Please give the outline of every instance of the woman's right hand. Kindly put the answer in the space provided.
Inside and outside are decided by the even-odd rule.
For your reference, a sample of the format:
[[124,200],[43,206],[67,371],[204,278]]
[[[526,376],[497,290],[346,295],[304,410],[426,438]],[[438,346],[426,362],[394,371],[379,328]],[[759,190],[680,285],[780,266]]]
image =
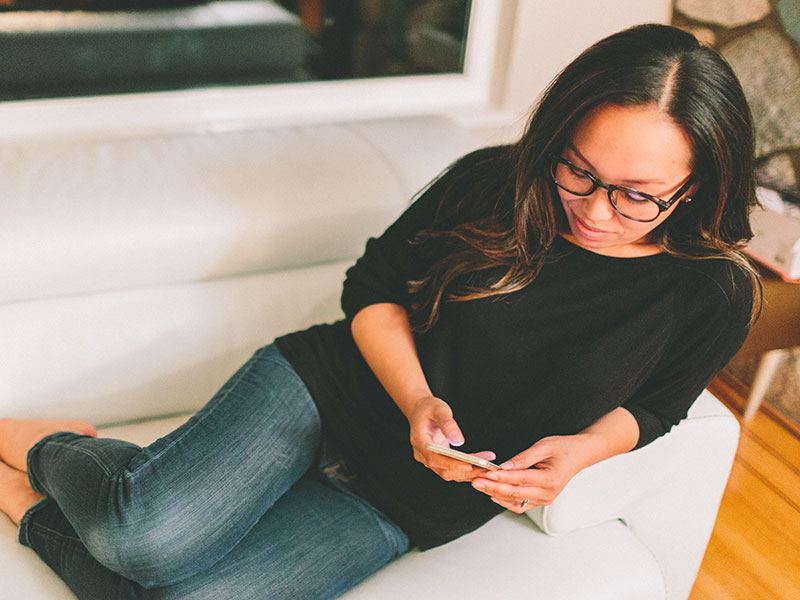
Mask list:
[[[443,456],[426,449],[426,443],[430,442],[447,446],[451,445],[459,446],[464,443],[464,436],[454,418],[451,407],[442,400],[431,396],[427,396],[416,401],[409,416],[410,430],[410,439],[415,459],[433,471],[445,481],[471,481],[475,478],[486,473],[485,469],[474,467],[464,462]],[[497,457],[491,451],[475,452],[475,456],[492,461]]]
[[[464,437],[448,404],[432,395],[421,366],[407,313],[403,306],[391,303],[380,303],[367,306],[357,313],[351,322],[351,332],[361,354],[384,388],[410,423],[410,437],[416,459],[447,481],[470,481],[486,471],[466,463],[436,454],[425,448],[426,443],[431,442],[443,445],[463,445]],[[475,455],[493,461],[496,456],[491,452],[480,452]]]

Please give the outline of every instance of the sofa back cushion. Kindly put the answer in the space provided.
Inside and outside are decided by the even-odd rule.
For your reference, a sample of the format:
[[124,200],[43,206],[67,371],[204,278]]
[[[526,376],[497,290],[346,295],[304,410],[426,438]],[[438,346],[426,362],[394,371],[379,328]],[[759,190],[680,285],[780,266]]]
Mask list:
[[440,118],[405,119],[123,139],[3,144],[0,148],[0,170],[5,194],[0,207],[0,305],[32,299],[214,278],[342,260],[359,254],[367,237],[378,233],[404,209],[413,194],[452,160],[478,145],[471,136]]
[[56,144],[0,146],[0,167],[6,192],[0,214],[0,416],[83,418],[99,425],[193,410],[202,405],[255,349],[283,333],[340,318],[339,297],[343,275],[370,236],[379,234],[407,205],[413,194],[452,160],[478,145],[472,137],[441,119],[419,118],[397,120]]

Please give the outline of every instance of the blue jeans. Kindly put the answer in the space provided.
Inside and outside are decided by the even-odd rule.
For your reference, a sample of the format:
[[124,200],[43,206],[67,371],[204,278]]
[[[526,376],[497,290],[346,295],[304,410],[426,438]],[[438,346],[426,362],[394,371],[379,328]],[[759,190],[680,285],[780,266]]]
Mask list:
[[83,599],[229,599],[335,598],[408,549],[408,536],[357,494],[324,450],[319,413],[304,384],[274,345],[260,349],[223,387],[205,407],[175,431],[144,448],[119,440],[96,439],[65,432],[49,435],[28,453],[28,471],[32,487],[47,497],[28,511],[20,524],[19,542],[32,548]]

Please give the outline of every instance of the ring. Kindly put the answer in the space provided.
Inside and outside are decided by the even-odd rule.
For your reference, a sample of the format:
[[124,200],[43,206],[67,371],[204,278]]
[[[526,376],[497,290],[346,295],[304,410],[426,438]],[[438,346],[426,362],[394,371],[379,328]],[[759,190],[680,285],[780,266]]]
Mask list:
[[529,499],[525,499],[521,502],[520,507],[522,509],[526,509],[529,504]]

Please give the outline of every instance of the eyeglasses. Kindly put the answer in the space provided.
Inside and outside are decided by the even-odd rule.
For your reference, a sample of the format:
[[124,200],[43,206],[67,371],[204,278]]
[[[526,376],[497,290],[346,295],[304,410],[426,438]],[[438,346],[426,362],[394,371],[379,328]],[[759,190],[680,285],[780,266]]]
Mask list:
[[[664,200],[628,187],[605,183],[588,171],[577,166],[560,156],[555,156],[551,168],[551,175],[556,185],[571,194],[578,196],[589,196],[599,187],[606,188],[611,206],[621,215],[632,220],[642,222],[650,222],[658,218],[661,213],[671,207],[692,186],[692,178],[691,174],[672,197],[668,200]],[[691,198],[684,200],[690,202]]]

